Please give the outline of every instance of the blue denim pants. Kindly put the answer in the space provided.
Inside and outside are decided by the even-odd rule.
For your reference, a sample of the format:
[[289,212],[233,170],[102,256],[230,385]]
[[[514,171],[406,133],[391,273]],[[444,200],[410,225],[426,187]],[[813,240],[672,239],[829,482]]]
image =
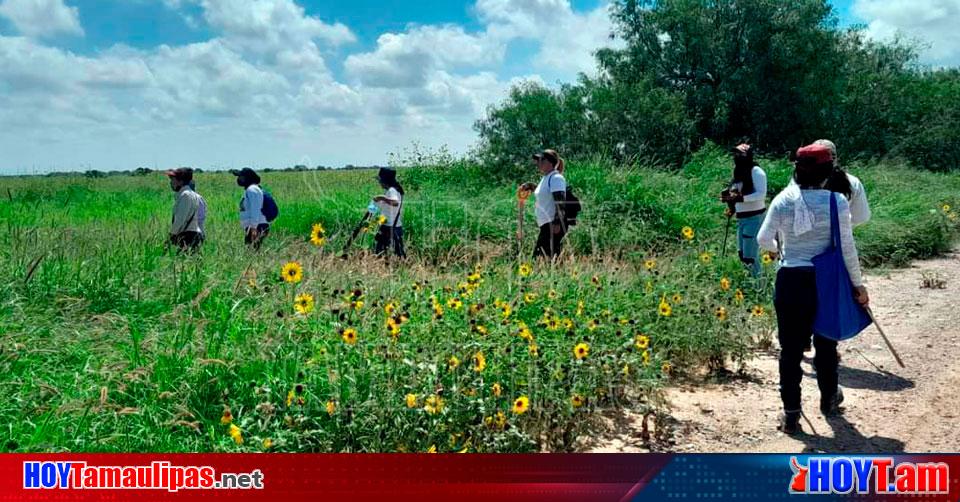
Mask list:
[[760,250],[757,237],[760,228],[765,217],[765,213],[746,218],[738,219],[738,237],[739,255],[742,262],[750,271],[754,277],[758,277],[761,273],[762,265],[760,258]]

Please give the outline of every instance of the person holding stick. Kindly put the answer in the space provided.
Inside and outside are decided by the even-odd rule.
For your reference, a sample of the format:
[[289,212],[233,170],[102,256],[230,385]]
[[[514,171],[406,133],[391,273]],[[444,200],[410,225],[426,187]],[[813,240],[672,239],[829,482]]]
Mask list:
[[729,188],[721,193],[721,201],[728,204],[728,216],[734,214],[737,219],[737,234],[740,259],[754,277],[759,277],[761,270],[760,251],[756,237],[766,211],[767,176],[764,170],[755,163],[753,150],[751,145],[743,143],[733,149],[734,173]]
[[864,286],[857,250],[854,242],[848,200],[824,188],[833,171],[833,161],[829,149],[821,145],[810,145],[797,151],[794,178],[799,190],[786,190],[775,198],[758,234],[759,245],[766,250],[782,253],[775,289],[775,304],[781,350],[779,365],[781,397],[784,409],[779,430],[790,435],[800,431],[802,362],[804,349],[812,335],[816,349],[815,360],[820,397],[820,411],[827,416],[837,413],[844,397],[838,385],[838,365],[837,342],[812,333],[817,311],[817,294],[816,275],[812,260],[830,247],[832,241],[831,228],[831,198],[836,198],[839,221],[840,247],[858,302],[866,307],[869,303],[868,291]]
[[395,170],[387,168],[380,168],[377,178],[381,186],[385,191],[384,195],[374,197],[373,202],[379,206],[380,212],[384,218],[384,223],[380,225],[378,233],[375,238],[375,255],[380,256],[385,256],[388,250],[392,247],[395,255],[400,258],[406,258],[403,237],[402,214],[404,191],[397,179]]
[[544,258],[555,259],[561,252],[563,239],[568,230],[564,208],[566,203],[567,183],[563,173],[565,168],[565,163],[555,150],[548,149],[534,155],[533,159],[541,175],[541,181],[536,185],[528,183],[521,186],[520,193],[533,191],[535,199],[535,216],[540,230],[534,252],[534,258]]

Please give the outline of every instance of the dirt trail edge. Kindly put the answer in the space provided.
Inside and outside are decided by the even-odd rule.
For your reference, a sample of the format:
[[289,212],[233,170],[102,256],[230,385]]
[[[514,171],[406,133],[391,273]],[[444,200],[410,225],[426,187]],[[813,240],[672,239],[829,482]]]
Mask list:
[[[818,412],[819,395],[809,353],[804,361],[803,406],[817,434],[803,421],[803,433],[791,438],[775,430],[780,410],[776,350],[764,352],[748,363],[746,374],[719,381],[694,382],[668,389],[667,396],[671,407],[662,440],[652,443],[642,441],[642,418],[628,412],[611,420],[609,432],[593,439],[584,449],[596,452],[641,452],[652,451],[697,452],[772,452],[785,453],[812,452],[915,453],[960,451],[960,290],[960,257],[956,252],[942,258],[915,263],[910,269],[868,273],[867,284],[876,316],[907,366],[899,368],[874,326],[852,341],[841,343],[840,382],[846,398],[841,416],[827,420]],[[932,288],[920,287],[925,278],[932,279]]]

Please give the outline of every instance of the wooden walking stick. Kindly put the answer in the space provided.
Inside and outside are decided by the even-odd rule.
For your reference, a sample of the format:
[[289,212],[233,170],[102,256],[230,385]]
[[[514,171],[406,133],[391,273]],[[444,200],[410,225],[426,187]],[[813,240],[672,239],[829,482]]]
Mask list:
[[887,347],[894,357],[896,361],[901,368],[905,368],[905,365],[900,356],[893,346],[891,342],[880,325],[877,321],[873,312],[869,306],[866,306],[865,309],[884,341]]

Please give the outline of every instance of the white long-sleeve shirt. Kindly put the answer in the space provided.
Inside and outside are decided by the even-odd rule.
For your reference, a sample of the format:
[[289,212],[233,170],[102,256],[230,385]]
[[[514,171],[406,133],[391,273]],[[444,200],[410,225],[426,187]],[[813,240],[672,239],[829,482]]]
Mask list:
[[[796,267],[813,267],[812,259],[827,250],[831,243],[830,197],[835,194],[826,190],[801,190],[800,195],[813,215],[813,229],[799,236],[794,231],[794,201],[787,191],[778,195],[773,201],[758,234],[758,242],[761,247],[770,251],[779,251],[781,258],[781,266],[789,268]],[[842,196],[836,193],[842,254],[853,285],[857,287],[864,285],[858,254],[853,236],[849,202]]]
[[[765,209],[766,205],[767,187],[767,176],[763,169],[758,166],[754,166],[751,172],[751,175],[754,186],[754,192],[750,194],[744,194],[742,202],[736,203],[735,211],[738,213],[743,213],[759,211]],[[738,182],[733,184],[733,188],[739,191],[743,189],[743,182]]]
[[[851,186],[851,197],[849,201],[851,218],[851,222],[854,227],[867,223],[872,218],[872,212],[870,208],[864,186],[860,179],[853,175],[848,173],[847,176]],[[790,189],[796,186],[796,183],[792,178],[789,185]]]
[[257,228],[259,225],[268,223],[262,211],[263,202],[264,198],[262,189],[258,185],[254,184],[246,188],[244,195],[241,201],[240,212],[240,218],[243,228],[248,230]]

